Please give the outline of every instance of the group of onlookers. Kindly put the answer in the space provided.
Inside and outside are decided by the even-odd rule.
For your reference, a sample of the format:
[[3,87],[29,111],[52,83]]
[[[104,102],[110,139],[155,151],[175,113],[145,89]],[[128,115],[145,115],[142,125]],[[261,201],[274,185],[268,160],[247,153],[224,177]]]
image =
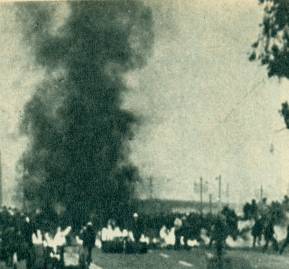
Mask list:
[[[0,259],[10,265],[22,259],[26,260],[27,268],[64,268],[65,248],[69,246],[75,246],[79,251],[80,262],[87,266],[92,261],[92,251],[94,247],[105,249],[112,242],[117,242],[116,246],[120,246],[127,249],[135,247],[139,244],[154,248],[162,247],[178,249],[184,248],[188,249],[201,246],[214,247],[220,251],[226,247],[242,246],[241,241],[246,243],[250,242],[254,248],[262,245],[263,251],[267,250],[268,246],[272,244],[274,250],[282,254],[289,243],[289,225],[286,233],[287,220],[286,214],[289,210],[289,199],[286,195],[282,203],[274,202],[268,205],[265,198],[258,203],[254,200],[244,205],[243,214],[238,216],[234,210],[227,205],[217,214],[203,214],[194,212],[190,214],[172,214],[152,216],[133,214],[130,220],[120,226],[115,219],[109,219],[105,227],[96,227],[91,221],[80,227],[76,227],[72,225],[62,225],[53,219],[53,221],[46,219],[38,212],[28,215],[18,210],[4,207],[0,209]],[[276,227],[283,227],[283,239],[276,238]]]
[[3,207],[0,211],[0,261],[4,261],[7,266],[15,266],[20,260],[25,260],[27,269],[63,268],[65,266],[64,262],[65,246],[75,246],[78,251],[81,262],[84,266],[88,266],[91,260],[91,252],[95,244],[96,233],[92,223],[88,223],[80,229],[70,226],[62,226],[57,223],[48,225],[48,220],[44,221],[43,218],[39,223],[39,213],[27,215],[16,209]]

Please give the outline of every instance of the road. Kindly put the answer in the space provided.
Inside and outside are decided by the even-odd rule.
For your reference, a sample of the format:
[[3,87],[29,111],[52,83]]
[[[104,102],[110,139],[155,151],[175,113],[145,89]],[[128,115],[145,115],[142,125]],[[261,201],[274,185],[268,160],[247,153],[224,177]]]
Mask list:
[[[197,269],[207,269],[208,251],[205,250],[195,249],[188,251],[183,250],[179,251],[167,250],[159,250],[151,251],[146,254],[133,255],[119,254],[112,254],[102,253],[99,249],[93,251],[93,265],[90,269],[184,269],[188,268]],[[226,252],[226,257],[231,259],[233,265],[229,269],[289,269],[289,252],[288,252],[281,256],[275,254],[271,252],[264,254],[260,251],[246,250],[234,250]],[[0,264],[0,269],[9,269],[1,263]],[[21,265],[17,269],[25,269],[25,266]]]
[[[167,250],[159,251],[153,251],[149,253],[141,255],[108,254],[101,253],[98,249],[94,254],[94,263],[96,264],[95,269],[171,269],[184,269],[188,268],[203,269],[207,269],[207,251],[195,249],[190,251],[171,251]],[[235,250],[233,251],[228,251],[226,255],[232,261],[233,267],[229,269],[289,269],[289,255],[288,253],[282,256],[271,253],[264,254],[260,251],[244,250]]]

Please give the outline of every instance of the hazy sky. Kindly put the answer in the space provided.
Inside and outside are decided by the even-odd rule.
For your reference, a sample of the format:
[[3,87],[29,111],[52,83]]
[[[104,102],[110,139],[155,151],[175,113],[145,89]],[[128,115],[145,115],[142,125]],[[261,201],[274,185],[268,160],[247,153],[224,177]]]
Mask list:
[[[201,176],[210,183],[212,193],[216,196],[216,176],[222,174],[224,185],[230,183],[231,197],[235,201],[251,199],[260,185],[264,185],[265,193],[274,198],[286,192],[289,185],[289,131],[275,132],[284,127],[283,121],[278,112],[281,102],[289,97],[289,83],[285,81],[269,80],[266,75],[266,70],[257,63],[251,63],[247,60],[251,44],[256,38],[261,17],[261,10],[255,0],[180,0],[155,0],[148,3],[153,7],[155,39],[154,48],[146,68],[127,75],[127,82],[133,89],[124,96],[124,107],[131,109],[143,117],[143,124],[137,131],[135,139],[131,145],[131,159],[140,169],[141,174],[146,177],[153,176],[154,195],[161,198],[197,199],[198,195],[193,190],[193,183]],[[15,164],[25,147],[26,139],[17,137],[17,127],[23,106],[31,96],[36,86],[45,76],[45,70],[41,70],[33,64],[33,53],[23,45],[17,25],[17,19],[11,7],[2,4],[0,10],[0,131],[5,193],[7,201],[11,189],[15,186]],[[270,153],[271,143],[275,149]]]
[[18,136],[18,126],[24,104],[29,100],[37,84],[43,77],[43,71],[36,68],[33,63],[32,53],[22,44],[20,34],[18,28],[16,16],[11,4],[2,4],[0,6],[0,101],[0,146],[2,158],[2,166],[4,197],[5,202],[10,203],[12,198],[12,191],[16,184],[15,179],[16,175],[15,168],[16,163],[24,149],[26,144],[26,139]]
[[[155,196],[185,199],[196,199],[200,196],[193,191],[193,184],[200,176],[209,181],[213,195],[216,199],[217,182],[213,179],[221,173],[225,185],[229,183],[231,192],[230,197],[236,201],[250,199],[263,183],[265,192],[269,197],[273,198],[286,192],[289,181],[289,170],[287,166],[289,159],[289,132],[285,130],[281,132],[275,131],[285,126],[278,112],[281,101],[285,99],[289,92],[288,82],[280,84],[275,80],[269,81],[266,75],[266,70],[257,63],[249,63],[248,58],[250,46],[257,36],[262,12],[254,0],[189,1],[166,1],[155,10],[155,33],[156,39],[153,55],[145,69],[138,73],[138,80],[131,80],[138,85],[138,90],[130,93],[128,104],[145,117],[145,122],[132,146],[132,158],[139,166],[144,175],[154,175]],[[272,144],[274,148],[273,153],[269,152]]]

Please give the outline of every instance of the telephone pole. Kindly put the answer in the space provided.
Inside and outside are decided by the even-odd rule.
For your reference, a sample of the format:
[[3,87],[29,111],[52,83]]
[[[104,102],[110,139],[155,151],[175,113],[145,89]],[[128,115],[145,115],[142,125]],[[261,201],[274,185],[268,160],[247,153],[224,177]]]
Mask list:
[[209,211],[211,215],[212,213],[212,194],[209,194]]
[[263,199],[263,185],[261,185],[260,188],[260,201],[264,200]]
[[217,178],[216,176],[216,180],[218,180],[218,198],[219,206],[220,210],[222,206],[222,199],[221,201],[222,197],[221,195],[222,189],[222,179],[220,174]]
[[200,177],[200,213],[202,216],[203,212],[203,179],[204,178]]
[[147,195],[148,199],[152,200],[154,195],[153,186],[153,179],[151,176],[147,178],[147,184],[146,182],[148,190],[147,191]]
[[226,198],[228,206],[230,202],[230,197],[229,193],[230,195],[229,184],[228,182],[226,185]]

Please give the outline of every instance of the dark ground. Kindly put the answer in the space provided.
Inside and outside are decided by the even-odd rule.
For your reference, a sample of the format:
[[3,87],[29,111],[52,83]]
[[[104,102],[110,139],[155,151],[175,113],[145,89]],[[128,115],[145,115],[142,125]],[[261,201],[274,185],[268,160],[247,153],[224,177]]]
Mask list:
[[[104,254],[97,250],[94,256],[94,261],[97,266],[104,269],[149,269],[178,269],[184,268],[207,269],[207,265],[208,261],[207,256],[207,251],[195,249],[190,251],[171,251],[167,250],[157,251],[153,251],[144,255],[133,255],[111,254]],[[226,257],[231,258],[233,266],[231,269],[289,269],[289,255],[287,252],[282,256],[277,255],[269,252],[265,254],[259,251],[245,250],[235,250],[227,252]]]
[[[131,255],[119,254],[109,254],[103,253],[99,250],[94,251],[93,256],[94,266],[90,269],[180,269],[184,268],[207,269],[208,258],[207,257],[208,252],[204,250],[195,249],[190,251],[180,250],[182,251],[162,250],[151,251],[146,254]],[[288,252],[280,256],[270,252],[264,254],[260,251],[244,250],[233,250],[228,252],[227,250],[226,257],[231,259],[233,266],[229,269],[289,269],[289,254]],[[26,267],[22,264],[17,269],[23,269]],[[2,263],[0,269],[7,269]]]

